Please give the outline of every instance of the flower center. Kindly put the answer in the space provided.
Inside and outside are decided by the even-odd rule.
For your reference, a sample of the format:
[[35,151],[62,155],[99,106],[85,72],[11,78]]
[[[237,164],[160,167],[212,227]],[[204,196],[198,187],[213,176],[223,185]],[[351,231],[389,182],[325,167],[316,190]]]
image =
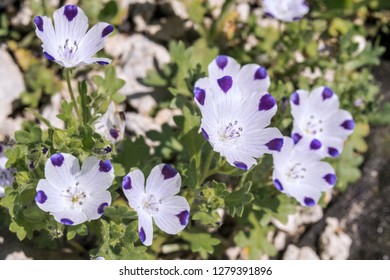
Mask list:
[[307,120],[304,126],[304,130],[306,134],[312,135],[316,135],[323,132],[323,123],[321,119],[319,119],[313,115],[310,115],[310,116]]
[[224,142],[230,140],[238,138],[241,136],[241,132],[243,131],[242,126],[241,128],[238,124],[238,121],[234,121],[233,123],[229,123],[224,129],[222,128],[220,132],[220,140]]
[[157,214],[158,211],[161,204],[161,200],[159,200],[153,195],[147,195],[143,200],[141,206],[142,209],[150,215]]
[[63,46],[59,46],[59,51],[60,55],[62,55],[64,59],[69,60],[71,60],[78,49],[78,45],[76,41],[73,41],[73,44],[70,39],[66,39],[64,44]]
[[300,181],[304,179],[306,174],[306,170],[302,165],[301,163],[297,163],[291,167],[286,173],[286,177],[291,180],[296,181]]
[[71,204],[71,208],[73,209],[76,207],[83,205],[85,200],[87,196],[85,192],[79,187],[79,182],[75,182],[77,183],[73,186],[68,187],[67,189],[62,192],[61,196],[65,197],[67,201]]

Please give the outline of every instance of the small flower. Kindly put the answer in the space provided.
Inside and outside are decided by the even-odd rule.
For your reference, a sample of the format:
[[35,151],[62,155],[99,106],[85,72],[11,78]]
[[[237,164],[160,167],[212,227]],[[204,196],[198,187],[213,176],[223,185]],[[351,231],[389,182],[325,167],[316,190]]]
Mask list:
[[0,198],[5,196],[5,187],[13,185],[14,177],[15,172],[14,169],[6,168],[7,158],[5,154],[6,147],[0,144]]
[[153,219],[158,227],[165,232],[169,234],[176,234],[185,228],[188,223],[190,214],[190,208],[188,202],[184,197],[175,195],[179,192],[181,185],[181,178],[179,173],[169,165],[165,164],[160,164],[153,168],[146,182],[146,189],[145,186],[145,179],[143,173],[137,169],[127,174],[123,179],[122,186],[124,193],[128,200],[130,205],[137,213],[139,218],[138,223],[139,236],[142,243],[147,246],[152,245],[153,235]]
[[270,85],[270,80],[265,68],[255,64],[249,64],[242,67],[231,57],[220,55],[209,66],[209,77],[199,79],[196,83],[194,89],[195,100],[202,113],[201,131],[207,141],[209,141],[215,151],[220,153],[233,166],[246,170],[257,163],[256,158],[260,158],[265,153],[272,153],[280,150],[283,144],[283,136],[277,128],[266,128],[270,123],[277,110],[277,105],[273,96],[267,92]]
[[304,15],[308,13],[309,7],[306,0],[263,0],[263,6],[266,14],[277,19],[287,22],[290,22],[301,19]]
[[87,32],[88,28],[88,19],[82,9],[74,5],[67,5],[54,12],[54,28],[51,19],[45,16],[39,16],[35,17],[34,22],[36,26],[36,33],[42,42],[43,53],[47,59],[54,61],[66,68],[70,68],[88,64],[97,63],[101,65],[109,64],[112,60],[105,58],[99,58],[93,57],[97,52],[103,48],[105,38],[114,30],[113,26],[103,22],[100,22],[94,26]]
[[350,113],[344,110],[339,109],[339,101],[337,96],[329,87],[318,87],[309,94],[307,91],[299,90],[293,93],[290,98],[290,102],[292,109],[292,113],[294,120],[293,125],[292,138],[296,144],[300,141],[304,141],[306,146],[317,153],[322,157],[338,157],[342,150],[344,142],[353,131],[354,127],[354,122]]
[[124,135],[125,127],[124,115],[116,111],[114,102],[111,102],[105,114],[103,114],[99,120],[95,124],[95,131],[104,137],[108,142],[115,143],[123,139]]
[[274,153],[273,156],[274,163],[273,180],[275,187],[281,192],[293,197],[298,200],[301,205],[308,206],[310,207],[315,205],[321,197],[321,192],[330,190],[335,185],[336,181],[335,171],[329,163],[320,161],[320,157],[315,153],[313,153],[309,150],[301,143],[294,145],[293,138],[285,137],[284,145],[279,153]]
[[86,159],[83,164],[81,170],[78,159],[70,154],[62,153],[58,153],[51,156],[45,166],[45,175],[46,179],[41,179],[38,184],[35,200],[39,208],[53,215],[56,221],[66,225],[77,225],[87,221],[98,219],[102,216],[105,207],[111,204],[111,194],[107,190],[111,185],[114,178],[114,170],[109,160],[100,160],[93,156]]

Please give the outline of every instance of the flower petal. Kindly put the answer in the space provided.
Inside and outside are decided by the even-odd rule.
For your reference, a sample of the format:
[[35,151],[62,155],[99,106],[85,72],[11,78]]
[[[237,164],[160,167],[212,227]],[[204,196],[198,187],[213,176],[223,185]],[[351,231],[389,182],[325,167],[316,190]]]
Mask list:
[[98,191],[107,190],[111,185],[114,178],[114,171],[111,162],[108,160],[103,161],[94,156],[87,158],[83,163],[82,168],[80,173],[77,177],[77,181],[83,186],[87,193],[92,193]]
[[254,93],[261,94],[266,93],[270,85],[270,79],[265,68],[261,66],[254,64],[249,64],[242,67],[238,74],[236,79],[238,86],[242,92],[243,96],[247,96]]
[[76,225],[81,224],[89,220],[85,213],[79,208],[72,209],[68,208],[69,209],[64,209],[63,211],[50,213],[54,216],[55,220],[63,224],[68,225],[72,225],[72,226]]
[[307,112],[312,112],[316,115],[324,118],[328,115],[332,115],[336,111],[339,109],[339,100],[337,96],[330,88],[326,87],[320,87],[313,90],[310,94],[308,99],[307,108]]
[[78,159],[72,155],[64,153],[58,153],[51,156],[49,160],[47,160],[45,167],[45,176],[49,183],[51,185],[59,190],[63,190],[69,187],[74,185],[77,173],[80,171],[80,168]]
[[178,196],[173,196],[162,200],[159,210],[158,214],[154,216],[155,223],[160,229],[169,234],[176,234],[185,228],[188,223],[189,219],[189,213],[190,209],[189,205],[187,201],[184,197]]
[[110,64],[112,60],[107,58],[93,57],[91,58],[86,58],[83,60],[83,64],[89,65],[90,64],[98,64],[103,66],[106,65]]
[[311,207],[315,205],[317,203],[321,196],[321,191],[314,187],[310,185],[301,184],[298,186],[289,188],[288,193],[286,190],[286,193],[294,197],[301,205]]
[[92,193],[91,193],[85,198],[84,203],[82,208],[87,218],[87,220],[94,220],[99,218],[103,215],[104,211],[104,207],[111,205],[111,201],[112,201],[111,195],[109,191],[97,191]]
[[37,204],[39,208],[46,212],[54,213],[56,212],[60,212],[66,209],[66,205],[65,200],[63,196],[61,196],[61,191],[51,185],[47,180],[43,179],[41,179],[38,183],[37,189],[37,194],[35,198]]
[[43,44],[42,45],[43,50],[53,58],[55,59],[57,52],[58,45],[55,31],[51,19],[45,16],[41,17],[42,16],[39,16],[35,17],[34,22],[36,26],[36,33],[37,35],[41,40]]
[[176,195],[179,191],[181,186],[181,176],[174,168],[167,164],[159,164],[153,168],[147,180],[146,185],[146,194],[152,194],[161,199],[172,196]]
[[107,28],[111,26],[107,23],[101,22],[99,22],[89,30],[82,40],[79,45],[79,51],[84,59],[81,59],[86,63],[86,59],[90,58],[94,55],[100,50],[104,47],[104,41],[108,34],[110,34],[106,32]]
[[240,65],[237,62],[237,61],[232,58],[228,56],[222,55],[220,55],[210,63],[208,67],[209,76],[212,80],[216,80],[220,78],[225,76],[229,76],[233,79],[235,78],[238,73],[240,69]]
[[145,246],[149,246],[152,244],[153,238],[153,228],[152,217],[148,214],[141,210],[141,211],[138,212],[138,234],[141,241]]
[[82,9],[74,5],[67,5],[55,11],[53,16],[54,20],[55,30],[56,35],[59,46],[63,46],[67,40],[71,43],[75,42],[79,45],[82,39],[85,35],[88,29],[88,19]]
[[145,179],[143,173],[139,170],[137,169],[130,172],[123,178],[122,185],[122,189],[126,197],[129,202],[129,205],[134,209],[138,211],[139,206],[140,206],[145,195]]

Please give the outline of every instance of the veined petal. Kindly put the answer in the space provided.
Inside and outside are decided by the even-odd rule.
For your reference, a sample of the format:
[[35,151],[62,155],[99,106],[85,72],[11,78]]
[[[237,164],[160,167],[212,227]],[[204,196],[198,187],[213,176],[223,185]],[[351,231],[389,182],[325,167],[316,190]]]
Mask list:
[[184,229],[188,223],[190,214],[190,209],[189,205],[187,201],[184,197],[178,196],[172,196],[174,197],[169,197],[162,200],[160,208],[158,214],[154,216],[155,223],[160,229],[169,234],[176,234]]
[[80,173],[77,177],[78,182],[82,185],[87,192],[92,193],[98,191],[107,190],[111,185],[114,178],[114,171],[111,162],[108,160],[103,161],[94,156],[87,158],[83,163],[82,168]]
[[152,218],[153,217],[148,214],[141,210],[141,211],[138,212],[138,234],[141,241],[145,246],[149,246],[152,244],[153,238],[153,225]]
[[84,223],[84,222],[88,221],[88,217],[86,215],[81,209],[82,208],[70,209],[72,208],[68,208],[64,210],[59,212],[56,212],[50,213],[54,216],[55,220],[63,224],[68,225],[72,225],[72,226]]
[[59,190],[64,190],[70,186],[74,185],[75,181],[76,174],[80,171],[80,167],[78,159],[72,155],[64,153],[56,153],[58,154],[53,154],[47,162],[45,166],[45,176],[49,183],[51,185]]
[[328,115],[332,115],[332,114],[339,109],[339,100],[337,96],[330,88],[326,87],[320,87],[313,90],[310,94],[307,105],[307,112],[312,112],[319,116],[323,116],[324,118]]
[[40,209],[44,211],[53,213],[58,212],[60,212],[66,209],[66,204],[64,199],[65,198],[61,196],[61,192],[56,188],[51,185],[47,180],[43,179],[41,179],[38,183],[37,189],[37,193],[35,199],[36,203]]
[[42,16],[39,16],[35,17],[34,22],[36,26],[36,32],[37,36],[41,39],[42,43],[42,47],[46,53],[47,53],[55,59],[55,58],[57,54],[57,49],[58,45],[56,36],[53,25],[51,19],[45,16],[41,17]]
[[336,177],[335,171],[331,165],[329,163],[325,162],[318,161],[308,165],[307,171],[307,175],[305,179],[305,183],[308,185],[314,186],[321,191],[326,191],[334,187],[337,178]]
[[88,19],[82,9],[74,5],[67,5],[55,11],[53,16],[54,20],[55,30],[57,38],[57,42],[62,46],[68,41],[72,45],[75,41],[78,45],[82,39],[85,35],[88,29]]
[[104,208],[110,205],[112,200],[111,195],[109,191],[97,191],[92,193],[91,193],[85,198],[83,206],[83,211],[85,214],[87,218],[87,220],[94,220],[99,218],[103,215],[104,211]]
[[84,58],[82,62],[87,65],[92,64],[98,64],[103,66],[106,65],[110,64],[112,60],[107,58],[93,57],[91,58]]
[[145,179],[143,173],[139,170],[137,169],[130,172],[123,178],[122,185],[122,189],[126,197],[129,202],[129,204],[133,209],[137,210],[140,206],[145,195]]
[[150,194],[154,195],[161,200],[168,197],[176,195],[179,191],[181,186],[181,177],[177,170],[167,164],[159,164],[153,168],[147,180],[146,185],[146,194],[150,195]]
[[238,73],[240,69],[240,65],[238,64],[236,60],[228,56],[222,55],[220,55],[210,63],[208,67],[209,77],[214,80],[220,79],[221,78],[225,76],[229,76],[233,78],[234,79]]
[[294,187],[288,189],[288,193],[286,190],[286,193],[292,196],[299,201],[301,205],[311,207],[315,205],[317,203],[321,196],[321,191],[311,185],[300,184],[302,185]]
[[238,86],[242,92],[243,96],[247,96],[253,93],[264,94],[268,89],[270,85],[270,79],[265,68],[259,65],[253,64],[249,64],[242,67],[238,74],[236,79]]
[[309,97],[309,92],[304,90],[298,90],[294,92],[293,92],[290,97],[291,113],[294,119],[294,121],[300,122],[303,117],[305,116],[306,112],[306,104]]
[[89,30],[80,43],[79,48],[80,56],[83,57],[82,61],[84,61],[89,58],[90,58],[94,55],[100,50],[104,47],[104,41],[107,36],[114,30],[110,24],[102,22],[99,22]]

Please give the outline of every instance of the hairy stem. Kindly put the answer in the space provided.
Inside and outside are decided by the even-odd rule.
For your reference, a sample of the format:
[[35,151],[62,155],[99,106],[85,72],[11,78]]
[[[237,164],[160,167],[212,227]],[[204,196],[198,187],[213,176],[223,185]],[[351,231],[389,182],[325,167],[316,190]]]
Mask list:
[[68,89],[71,96],[71,98],[74,103],[74,108],[77,116],[79,120],[81,120],[81,116],[77,101],[74,94],[71,84],[70,79],[70,71],[69,69],[65,69],[65,74],[67,82]]

